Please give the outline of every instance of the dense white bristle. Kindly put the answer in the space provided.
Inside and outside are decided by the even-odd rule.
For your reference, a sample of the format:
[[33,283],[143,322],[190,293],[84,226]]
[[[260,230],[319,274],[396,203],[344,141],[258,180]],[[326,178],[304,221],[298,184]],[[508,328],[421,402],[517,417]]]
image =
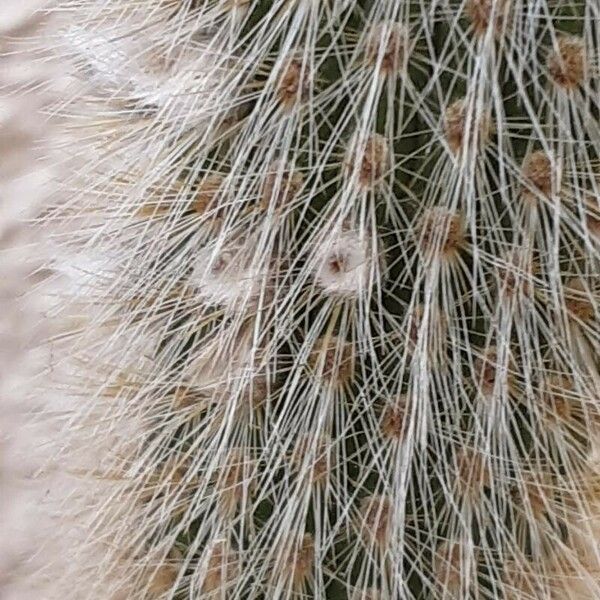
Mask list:
[[45,569],[44,599],[84,600],[321,598],[393,599],[592,598],[600,596],[598,449],[600,418],[598,236],[600,181],[598,110],[600,12],[594,2],[454,0],[404,2],[251,0],[65,0],[56,6],[57,28],[49,41],[64,66],[64,94],[48,112],[63,128],[61,193],[39,219],[56,248],[50,265],[58,295],[51,317],[65,326],[52,341],[51,380],[63,401],[45,412],[56,427],[55,468],[66,480],[52,488],[58,535],[69,549]]

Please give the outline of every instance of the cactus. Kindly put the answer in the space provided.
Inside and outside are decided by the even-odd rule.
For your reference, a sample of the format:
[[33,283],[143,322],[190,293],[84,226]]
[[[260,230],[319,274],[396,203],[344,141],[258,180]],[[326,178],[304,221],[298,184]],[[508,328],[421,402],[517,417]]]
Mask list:
[[58,249],[53,268],[71,283],[55,314],[69,319],[66,333],[54,342],[58,374],[71,407],[61,416],[60,454],[73,478],[60,508],[81,533],[65,550],[61,575],[46,583],[46,597],[119,600],[206,598],[368,600],[600,598],[600,509],[599,238],[600,234],[599,123],[600,9],[595,1],[534,0],[64,0],[58,13],[65,22],[56,43],[67,77],[63,100],[54,112],[73,141],[66,145],[69,199],[47,211]]

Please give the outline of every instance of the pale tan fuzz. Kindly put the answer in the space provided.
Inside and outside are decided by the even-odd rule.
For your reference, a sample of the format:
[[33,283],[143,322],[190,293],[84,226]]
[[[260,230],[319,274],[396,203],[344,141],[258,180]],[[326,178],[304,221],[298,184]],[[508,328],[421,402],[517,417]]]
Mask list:
[[409,401],[407,395],[400,395],[393,404],[386,406],[382,415],[380,424],[382,436],[389,440],[401,441],[405,436],[408,424]]
[[598,238],[600,238],[600,198],[590,194],[584,198],[584,206],[587,228],[591,236]]
[[217,598],[235,579],[238,571],[238,562],[235,555],[225,542],[221,541],[216,543],[211,552],[209,557],[206,571],[201,588],[201,591],[206,594],[210,594]]
[[[324,484],[328,480],[332,463],[332,458],[330,449],[331,441],[328,437],[322,436],[316,439],[310,436],[303,436],[296,444],[291,457],[291,462],[297,472],[303,472],[307,468],[309,479],[311,484]],[[309,460],[307,465],[307,456]]]
[[358,182],[362,188],[371,188],[381,180],[390,167],[390,159],[391,155],[389,143],[385,137],[379,134],[373,134],[363,141],[357,138],[350,147],[346,161],[346,168],[350,177],[357,174]]
[[465,244],[465,236],[464,221],[462,215],[440,207],[427,210],[422,216],[418,225],[418,241],[422,253],[431,258],[436,257],[448,261],[457,257],[461,249]]
[[284,67],[282,74],[279,80],[276,92],[277,98],[284,110],[289,111],[299,104],[306,102],[310,94],[310,86],[311,80],[307,65],[303,63],[301,59],[293,58],[288,61]]
[[392,505],[390,498],[382,495],[374,495],[363,498],[360,504],[360,523],[362,536],[368,544],[373,543],[379,547],[384,548],[388,545],[391,533]]
[[582,84],[585,78],[586,64],[586,56],[584,43],[582,39],[575,37],[567,37],[563,36],[558,39],[557,46],[550,54],[548,58],[547,65],[550,76],[556,85],[567,90],[571,90]]
[[410,50],[410,33],[406,27],[400,23],[393,23],[383,22],[373,26],[367,38],[365,56],[367,64],[372,67],[379,68],[382,75],[387,76],[397,75],[406,69],[408,59]]
[[173,590],[181,570],[181,560],[167,560],[166,562],[158,567],[153,567],[150,576],[148,584],[148,591],[151,598],[161,597]]
[[383,269],[384,265],[383,255],[374,257],[374,242],[369,234],[344,227],[340,232],[328,232],[316,246],[314,251],[315,261],[315,282],[324,294],[334,297],[355,297],[365,293],[371,286],[374,280]]
[[[474,364],[476,383],[481,393],[485,396],[491,395],[494,391],[499,373],[498,372],[498,352],[496,346],[489,346],[484,352],[482,356],[477,357]],[[508,387],[509,391],[514,387],[514,376],[510,371],[512,366],[509,360],[509,364],[507,367],[508,371],[502,374],[505,379],[504,383]]]
[[317,340],[312,351],[309,356],[308,361],[309,365],[317,377],[328,383],[332,382],[340,386],[350,382],[354,374],[355,363],[354,350],[352,344],[341,339],[335,336],[324,336]]
[[[146,199],[140,207],[136,209],[135,216],[142,218],[159,218],[177,210],[178,206],[178,199],[181,193],[181,186],[174,184],[171,186],[166,186],[154,185],[145,191]],[[129,181],[124,181],[119,183],[127,185]]]
[[532,153],[525,157],[523,161],[521,174],[525,182],[522,191],[524,197],[529,200],[533,200],[537,193],[547,197],[551,196],[553,188],[553,167],[551,159],[545,152],[540,150]]
[[300,542],[299,547],[293,549],[286,566],[289,570],[287,576],[291,579],[294,589],[301,589],[312,579],[312,575],[315,564],[315,546],[313,536],[309,534],[305,534]]
[[214,211],[217,206],[221,191],[225,178],[222,174],[210,174],[203,179],[197,188],[195,196],[192,202],[191,208],[194,212],[202,215],[210,211]]
[[516,248],[506,253],[496,271],[498,280],[498,293],[509,299],[516,297],[524,297],[529,298],[533,297],[535,290],[534,276],[539,272],[539,264],[531,259],[526,251],[520,248]]
[[591,291],[582,278],[578,277],[574,277],[567,281],[564,289],[565,301],[565,305],[570,317],[578,321],[586,322],[594,319],[595,315],[594,303],[591,295]]
[[431,307],[428,320],[427,330],[423,330],[423,321],[425,317],[425,305],[419,304],[413,310],[408,319],[408,329],[407,334],[409,350],[412,354],[416,351],[420,336],[422,336],[422,342],[425,346],[428,357],[432,362],[432,366],[436,366],[442,363],[447,350],[448,328],[448,321],[445,315],[437,308]]
[[194,408],[201,410],[207,406],[210,402],[211,398],[210,394],[206,394],[203,390],[195,389],[194,387],[186,385],[180,385],[173,392],[171,405],[172,409],[176,411]]
[[138,497],[141,502],[158,502],[163,503],[171,497],[176,495],[180,495],[179,502],[183,510],[189,503],[198,484],[198,478],[189,476],[190,463],[188,459],[178,456],[172,456],[149,474],[144,482],[144,486]]
[[543,415],[545,422],[551,425],[564,425],[569,423],[575,415],[576,408],[575,403],[576,398],[573,383],[571,379],[563,375],[556,374],[548,376],[543,384],[541,397],[542,401]]
[[444,121],[444,133],[451,150],[456,154],[465,149],[475,141],[480,148],[489,142],[493,130],[491,118],[488,113],[482,115],[478,118],[474,111],[469,116],[469,106],[466,99],[462,98],[454,102],[446,109]]
[[433,558],[433,572],[437,585],[446,592],[453,594],[450,598],[458,600],[454,595],[460,591],[463,584],[463,571],[466,566],[466,561],[467,557],[464,547],[458,542],[448,541],[441,544],[437,549]]
[[473,27],[476,36],[483,37],[486,33],[491,26],[496,37],[502,33],[508,18],[511,4],[511,0],[467,0],[465,7],[465,11]]
[[544,588],[543,580],[545,575],[539,573],[535,566],[527,565],[524,560],[516,561],[508,561],[504,561],[502,579],[505,586],[504,595],[504,600],[521,600],[543,598],[548,598],[548,590]]
[[488,466],[482,454],[476,450],[469,448],[463,448],[459,450],[456,459],[456,470],[454,474],[459,493],[472,499],[478,499],[483,492],[484,488],[489,486],[491,482],[491,474]]
[[518,508],[521,509],[525,508],[533,517],[534,521],[540,521],[545,518],[546,513],[551,510],[551,506],[550,502],[553,500],[554,494],[551,475],[547,473],[541,473],[539,474],[531,473],[526,475],[523,479],[522,485],[516,486],[512,491],[512,498]]
[[243,452],[239,450],[232,450],[225,465],[217,476],[217,482],[216,486],[219,492],[219,507],[223,515],[228,518],[232,518],[242,503],[245,496],[251,495],[254,491],[254,484],[251,479],[252,474],[254,467],[253,463],[245,458]]
[[265,176],[262,188],[260,204],[261,209],[266,210],[272,205],[275,211],[281,211],[286,209],[293,205],[294,200],[298,195],[302,188],[304,183],[304,176],[298,171],[292,170],[285,165],[279,162],[274,162],[270,167],[267,175]]

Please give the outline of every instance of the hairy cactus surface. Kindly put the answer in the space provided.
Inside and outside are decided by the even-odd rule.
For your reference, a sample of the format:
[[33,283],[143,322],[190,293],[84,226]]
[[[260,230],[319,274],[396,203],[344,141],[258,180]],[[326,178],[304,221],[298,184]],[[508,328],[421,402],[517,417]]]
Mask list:
[[600,599],[600,6],[596,0],[63,0],[56,12],[61,24],[51,42],[63,60],[66,91],[51,114],[62,124],[67,175],[60,184],[64,197],[45,213],[57,249],[52,268],[61,291],[53,313],[65,326],[53,341],[52,375],[62,395],[56,457],[70,482],[53,489],[66,548],[47,571],[43,598],[106,600],[170,599],[472,600]]

